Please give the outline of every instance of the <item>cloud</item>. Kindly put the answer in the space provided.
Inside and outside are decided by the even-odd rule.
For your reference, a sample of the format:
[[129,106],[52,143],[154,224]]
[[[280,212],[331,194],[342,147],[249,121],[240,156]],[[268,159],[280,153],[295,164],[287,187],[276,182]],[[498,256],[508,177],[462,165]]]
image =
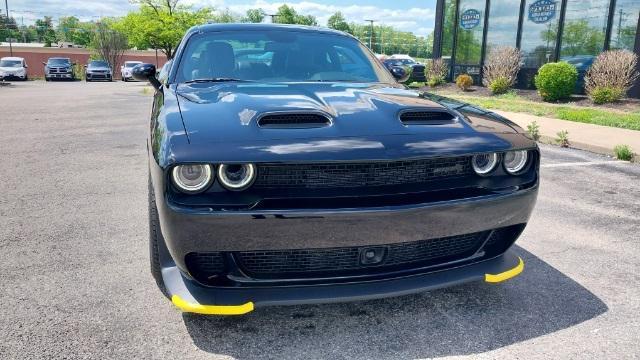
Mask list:
[[[330,16],[337,11],[342,12],[348,21],[362,24],[369,19],[375,19],[380,24],[391,26],[403,31],[409,31],[421,36],[425,36],[432,32],[436,9],[428,7],[393,8],[370,5],[363,1],[363,4],[337,5],[311,1],[297,1],[292,2],[259,0],[238,1],[234,0],[183,0],[183,3],[197,7],[211,6],[220,9],[227,9],[236,14],[243,15],[248,9],[261,8],[268,13],[275,13],[279,7],[286,3],[296,9],[298,13],[315,16],[320,26],[325,26]],[[121,16],[136,7],[125,0],[23,0],[17,5],[10,7],[13,16],[20,22],[24,18],[25,24],[30,24],[46,15],[52,16],[56,21],[59,16],[73,15],[84,21],[97,19],[103,16]],[[435,7],[434,2],[428,2]]]
[[317,18],[319,25],[325,26],[330,16],[338,11],[342,12],[348,22],[363,23],[369,19],[377,20],[378,23],[394,27],[400,30],[414,32],[415,34],[425,36],[432,31],[435,17],[435,10],[430,8],[414,8],[394,9],[386,8],[370,5],[328,5],[310,1],[290,2],[276,2],[261,0],[240,4],[235,3],[231,4],[213,0],[209,2],[216,3],[218,8],[226,8],[235,13],[244,14],[248,9],[257,8],[261,8],[268,13],[275,13],[279,7],[286,3],[288,5],[293,7],[299,13],[306,15],[312,15]]

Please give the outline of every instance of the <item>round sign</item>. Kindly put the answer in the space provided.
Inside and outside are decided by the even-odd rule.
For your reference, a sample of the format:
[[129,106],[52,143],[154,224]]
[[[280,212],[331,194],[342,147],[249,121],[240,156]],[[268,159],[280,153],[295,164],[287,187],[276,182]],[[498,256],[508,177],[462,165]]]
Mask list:
[[531,4],[528,9],[528,19],[533,22],[540,24],[545,23],[549,21],[555,17],[557,5],[557,1],[547,0],[538,0]]
[[474,9],[469,9],[464,11],[461,15],[460,20],[460,27],[466,30],[472,29],[476,27],[480,24],[481,19],[481,15],[479,11]]

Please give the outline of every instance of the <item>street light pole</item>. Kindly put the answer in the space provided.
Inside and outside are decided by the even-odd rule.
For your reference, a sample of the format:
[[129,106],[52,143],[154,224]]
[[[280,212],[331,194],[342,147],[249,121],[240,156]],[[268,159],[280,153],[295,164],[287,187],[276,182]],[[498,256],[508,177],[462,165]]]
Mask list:
[[372,42],[372,38],[374,29],[374,25],[373,25],[376,20],[366,20],[364,21],[370,22],[371,26],[369,46],[369,47],[373,52]]
[[[8,4],[8,0],[5,0],[5,7],[6,11],[7,23],[9,22],[9,13]],[[13,56],[12,45],[12,40],[10,32],[9,33],[9,39],[8,37],[9,42],[10,52],[10,56]]]

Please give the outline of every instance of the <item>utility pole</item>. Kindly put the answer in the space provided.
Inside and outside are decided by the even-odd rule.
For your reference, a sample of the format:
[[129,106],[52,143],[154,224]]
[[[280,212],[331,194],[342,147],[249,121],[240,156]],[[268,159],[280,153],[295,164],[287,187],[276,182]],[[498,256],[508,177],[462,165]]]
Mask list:
[[376,20],[366,20],[364,21],[370,22],[371,26],[370,36],[369,43],[369,47],[373,52],[372,41],[373,33],[374,29],[374,25],[373,25]]
[[[9,20],[9,15],[8,0],[5,0],[5,7],[6,11],[7,23]],[[10,52],[10,56],[13,56],[12,45],[12,40],[10,32],[9,33],[9,39],[8,37],[9,42]],[[9,28],[8,26],[7,28]]]

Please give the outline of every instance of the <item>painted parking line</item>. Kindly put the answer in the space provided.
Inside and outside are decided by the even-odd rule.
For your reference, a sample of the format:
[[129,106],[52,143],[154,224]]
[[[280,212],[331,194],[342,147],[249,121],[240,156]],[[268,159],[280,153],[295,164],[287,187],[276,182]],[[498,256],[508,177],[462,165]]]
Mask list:
[[585,166],[608,165],[613,165],[628,164],[624,161],[610,160],[608,161],[603,161],[581,162],[571,162],[552,164],[543,164],[539,166],[542,168],[551,168],[564,167]]

